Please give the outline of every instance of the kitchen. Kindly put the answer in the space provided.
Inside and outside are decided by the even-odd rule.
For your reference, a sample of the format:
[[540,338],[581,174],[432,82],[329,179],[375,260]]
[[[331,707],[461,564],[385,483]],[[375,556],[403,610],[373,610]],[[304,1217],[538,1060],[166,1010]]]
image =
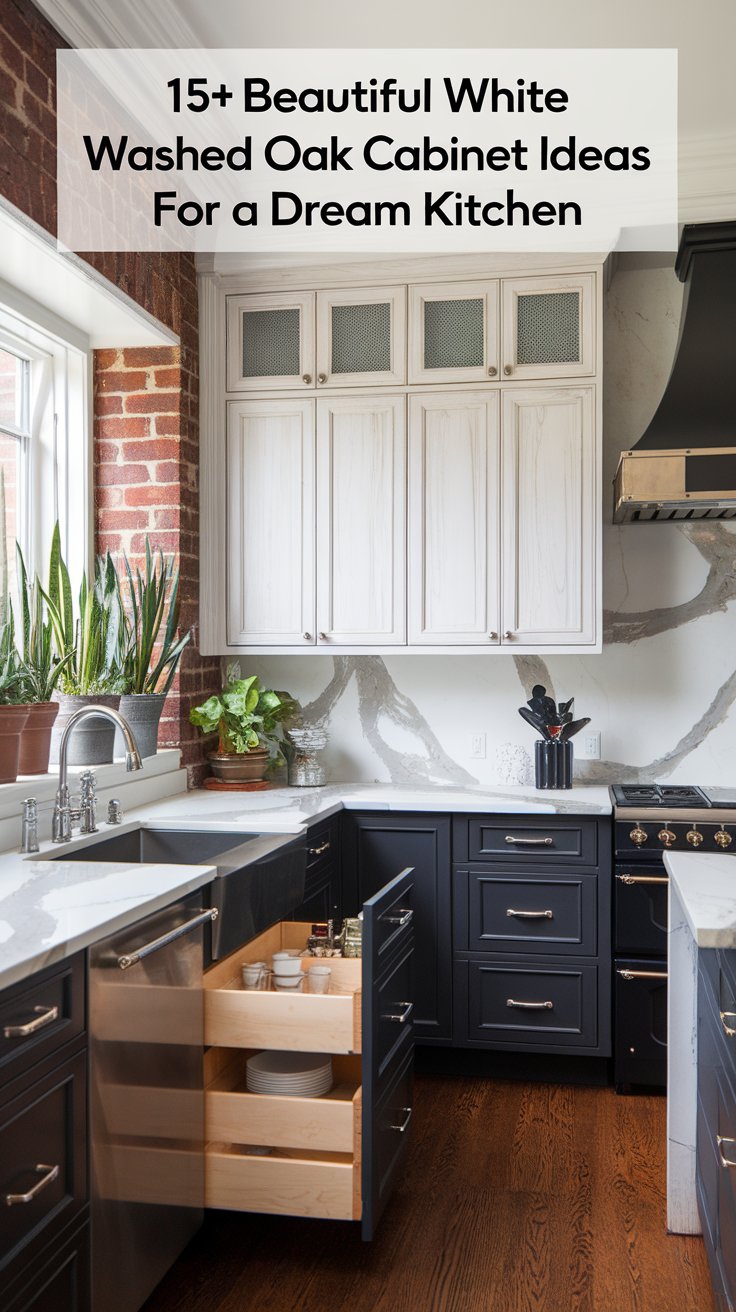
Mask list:
[[[622,452],[631,452],[657,414],[675,356],[684,296],[673,253],[560,258],[385,258],[372,274],[361,260],[248,264],[227,255],[97,256],[57,264],[42,231],[53,232],[55,44],[104,45],[104,34],[54,5],[12,0],[0,23],[2,68],[11,80],[3,140],[3,352],[33,362],[42,340],[9,329],[45,303],[34,331],[66,343],[68,432],[58,419],[56,448],[71,452],[62,492],[64,552],[75,587],[91,549],[142,562],[146,537],[179,562],[180,634],[195,628],[164,706],[156,755],[127,772],[125,744],[97,774],[69,844],[50,842],[58,782],[55,773],[0,786],[0,1003],[6,1028],[60,1011],[36,1036],[2,1083],[13,1149],[33,1158],[6,1183],[10,1203],[3,1279],[8,1310],[134,1307],[308,1306],[327,1297],[340,1306],[701,1308],[730,1305],[729,1074],[730,901],[719,866],[709,907],[696,894],[732,829],[733,575],[728,522],[613,523],[611,488]],[[231,663],[269,689],[287,689],[327,741],[317,760],[329,782],[231,792],[203,787],[210,748],[189,713],[219,695]],[[164,958],[180,984],[200,934],[205,962],[204,1023],[206,1066],[212,1153],[179,1153],[175,1162],[209,1210],[171,1206],[161,1141],[187,1140],[198,1099],[130,1035],[154,1013],[107,1008],[105,950],[121,958],[203,916],[165,950],[115,972],[116,1001],[134,1003],[138,970],[173,1008]],[[332,1120],[309,1142],[284,1108],[246,1142],[272,1154],[244,1153],[247,1049],[271,1046],[253,1020],[273,996],[275,1011],[334,1003]],[[558,589],[532,499],[511,497],[529,558],[476,536],[499,489],[473,474],[480,456],[516,439],[551,393],[563,403],[560,459],[545,465],[556,532],[568,524],[566,564],[581,590]],[[333,960],[333,998],[247,993],[238,965],[296,947],[285,924],[355,917],[363,904],[362,1044],[354,1034],[354,962]],[[333,531],[347,545],[374,530],[370,571],[354,550],[351,575],[328,570],[322,517],[300,503],[288,463],[258,465],[258,424],[284,422],[278,440],[316,451],[316,507],[340,485]],[[539,688],[591,724],[575,736],[574,788],[536,791],[532,730],[517,714]],[[578,360],[525,364],[503,335],[521,301],[543,295],[575,297]],[[347,337],[339,370],[324,331],[374,309],[379,286],[389,308],[391,348],[379,344],[372,377],[334,387],[331,373],[360,375]],[[301,313],[298,367],[260,369],[254,384],[245,371],[247,315]],[[32,1090],[58,1089],[62,1078],[71,1158],[65,1193],[52,1156],[17,1131]],[[702,226],[736,214],[727,165],[685,178],[682,221]],[[55,510],[48,480],[29,491],[44,513],[14,522],[7,476],[8,539],[28,533],[26,556],[44,577]],[[413,947],[412,994],[391,994],[394,1030],[384,1074],[369,1007]],[[428,360],[432,327],[462,302],[465,333],[483,333],[479,357]],[[109,1126],[135,1124],[136,1090],[150,1088],[159,1134],[127,1144],[134,1184],[112,1150]],[[75,374],[88,362],[94,427],[89,466],[74,467]],[[562,992],[508,1036],[507,1014],[523,973]],[[475,511],[440,519],[419,474],[435,433],[438,478]],[[475,426],[461,462],[441,464],[442,424],[462,399]],[[416,605],[424,522],[437,529],[431,606]],[[378,410],[391,455],[374,468],[353,438]],[[666,885],[668,872],[678,882],[669,922],[684,960],[667,998]],[[328,422],[363,461],[351,470],[322,464]],[[409,573],[401,573],[402,522],[385,498],[409,478]],[[377,916],[406,916],[389,951],[372,960]],[[36,822],[41,851],[21,853],[21,811],[34,795]],[[699,1215],[694,1165],[698,1114],[715,1146],[702,1162]],[[383,1092],[392,1079],[389,1172],[380,1167]],[[414,883],[388,911],[379,901],[404,869]],[[620,937],[625,894],[641,907],[633,937]],[[221,441],[230,414],[229,456],[248,476],[226,479]],[[703,1037],[704,1082],[698,1111],[692,1047]],[[411,1104],[405,1035],[416,1038],[416,1101]],[[137,1207],[146,1211],[148,1238],[122,1239]],[[501,1016],[488,989],[495,963],[505,972]],[[693,936],[702,950],[704,1011],[699,1018]],[[692,65],[681,51],[685,108],[693,111]],[[251,1041],[232,1035],[246,1006],[253,1009]],[[163,1212],[190,1212],[170,1244]],[[692,136],[713,131],[698,99]],[[670,1095],[662,1097],[669,1004]],[[701,792],[615,794],[652,785]],[[130,14],[129,44],[151,43]],[[128,942],[131,926],[152,917],[151,931]],[[548,896],[530,932],[522,915]],[[510,616],[498,601],[514,588],[518,609]],[[576,467],[577,519],[566,497]],[[89,520],[88,547],[69,527]],[[153,1199],[135,1198],[154,1170]],[[641,1031],[624,1043],[625,1012]],[[87,1293],[89,1241],[96,1298]],[[527,902],[509,902],[508,879]],[[297,510],[277,519],[278,499]]]

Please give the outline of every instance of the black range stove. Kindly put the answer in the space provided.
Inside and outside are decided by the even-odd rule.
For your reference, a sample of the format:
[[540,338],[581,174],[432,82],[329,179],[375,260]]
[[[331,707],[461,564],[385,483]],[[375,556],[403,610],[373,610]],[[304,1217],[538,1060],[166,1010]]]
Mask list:
[[[636,1085],[666,1086],[667,917],[668,877],[663,858],[665,851],[736,853],[736,789],[702,788],[694,786],[649,784],[611,786],[614,817],[614,1079],[618,1092]],[[734,867],[734,892],[736,897],[736,863]]]

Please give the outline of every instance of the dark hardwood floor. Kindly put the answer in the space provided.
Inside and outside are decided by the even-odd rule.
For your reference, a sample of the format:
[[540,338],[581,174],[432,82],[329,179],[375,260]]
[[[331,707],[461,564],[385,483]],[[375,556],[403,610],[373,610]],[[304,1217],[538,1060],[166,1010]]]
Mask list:
[[371,1246],[361,1243],[357,1225],[210,1212],[201,1232],[147,1303],[145,1312],[393,1312],[714,1312],[705,1254],[701,1239],[668,1236],[665,1231],[665,1099],[660,1097],[617,1097],[611,1089],[500,1081],[470,1076],[423,1074],[418,1077],[412,1148],[407,1169]]

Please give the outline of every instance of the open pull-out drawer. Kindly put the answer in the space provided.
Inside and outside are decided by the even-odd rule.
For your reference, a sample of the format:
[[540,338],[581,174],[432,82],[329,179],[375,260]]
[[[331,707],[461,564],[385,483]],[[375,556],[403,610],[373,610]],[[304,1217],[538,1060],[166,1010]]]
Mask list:
[[[363,1237],[371,1238],[405,1149],[411,1112],[412,1056],[410,965],[413,952],[411,901],[414,873],[406,870],[364,905],[363,959],[331,959],[332,976],[329,994],[243,990],[239,970],[246,961],[267,960],[281,948],[304,948],[310,925],[282,922],[206,973],[205,980],[205,1040],[211,1047],[206,1056],[206,1202],[209,1207],[362,1221]],[[249,1055],[264,1048],[333,1053],[333,1090],[319,1098],[260,1095],[247,1091],[246,1066]]]

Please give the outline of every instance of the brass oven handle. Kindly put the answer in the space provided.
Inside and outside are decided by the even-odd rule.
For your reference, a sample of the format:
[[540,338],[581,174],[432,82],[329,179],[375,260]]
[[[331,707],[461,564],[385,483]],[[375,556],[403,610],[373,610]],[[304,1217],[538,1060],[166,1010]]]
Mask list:
[[506,835],[505,840],[506,844],[536,846],[553,846],[553,838],[549,837],[543,837],[539,838],[533,837],[518,837],[511,835]]
[[57,1020],[59,1016],[58,1006],[54,1005],[50,1007],[40,1005],[33,1008],[37,1018],[24,1024],[5,1026],[3,1032],[5,1038],[16,1038],[29,1036]]
[[736,1161],[732,1161],[725,1157],[722,1148],[723,1144],[736,1145],[736,1139],[726,1136],[716,1135],[716,1140],[720,1162],[722,1167],[731,1167],[736,1168]]
[[723,1030],[728,1037],[732,1037],[736,1035],[736,1029],[730,1026],[725,1022],[728,1020],[736,1020],[736,1012],[720,1010],[719,1014]]
[[628,873],[616,874],[616,879],[629,886],[640,884],[669,885],[669,878],[666,876],[646,876],[642,875],[636,876]]
[[639,979],[667,979],[669,974],[665,971],[631,970],[623,968],[616,971],[622,978],[628,981]]
[[507,917],[527,918],[528,919],[545,918],[551,920],[553,917],[553,912],[549,909],[539,911],[529,910],[519,910],[508,908],[506,912]]
[[308,851],[309,856],[316,857],[322,854],[326,851],[330,849],[331,841],[328,839],[323,842],[319,847],[309,848]]
[[412,1108],[407,1108],[405,1107],[400,1110],[405,1113],[405,1118],[402,1124],[398,1125],[392,1125],[391,1128],[403,1134],[407,1129],[411,1120],[412,1114]]
[[58,1165],[37,1164],[32,1170],[45,1173],[33,1188],[27,1192],[20,1194],[6,1193],[4,1197],[5,1202],[8,1207],[18,1204],[26,1204],[32,1202],[40,1192],[58,1178],[60,1169]]
[[117,963],[121,970],[128,969],[155,952],[162,949],[186,934],[209,921],[216,921],[220,912],[214,908],[202,912],[190,920],[155,939],[138,949],[133,953],[119,956]]
[[508,1008],[534,1009],[533,1010],[545,1009],[549,1010],[553,1009],[553,1002],[548,1000],[540,1002],[526,1001],[520,1001],[508,998],[506,1004]]
[[414,913],[412,909],[399,909],[396,915],[386,914],[380,918],[387,923],[403,926],[409,924],[413,918]]
[[402,1002],[398,1004],[403,1010],[399,1013],[383,1013],[381,1019],[398,1023],[403,1025],[411,1017],[414,1007],[413,1002]]

